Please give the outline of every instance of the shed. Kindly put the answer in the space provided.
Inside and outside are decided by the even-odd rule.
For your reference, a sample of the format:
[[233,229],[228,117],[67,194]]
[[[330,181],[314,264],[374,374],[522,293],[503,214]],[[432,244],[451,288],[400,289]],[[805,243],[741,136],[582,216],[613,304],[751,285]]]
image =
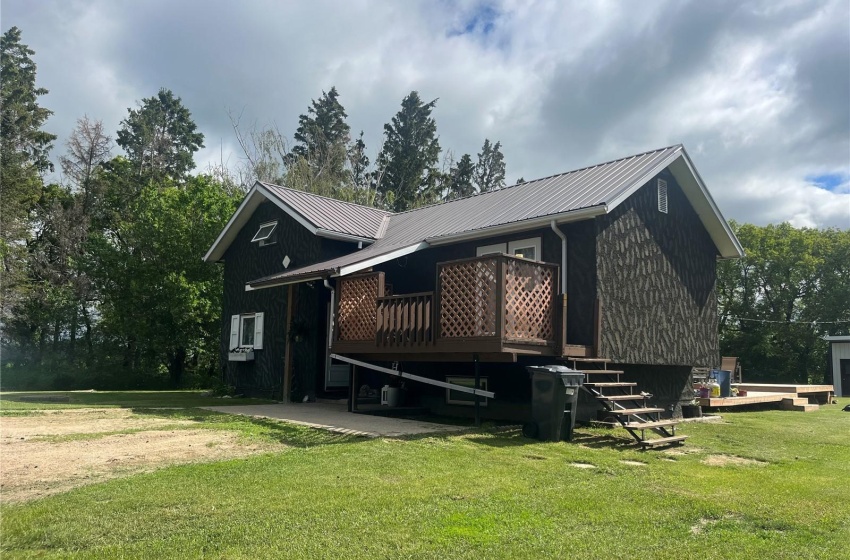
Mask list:
[[827,336],[823,338],[829,343],[828,360],[828,384],[830,379],[836,396],[850,396],[850,335],[845,335],[841,336]]

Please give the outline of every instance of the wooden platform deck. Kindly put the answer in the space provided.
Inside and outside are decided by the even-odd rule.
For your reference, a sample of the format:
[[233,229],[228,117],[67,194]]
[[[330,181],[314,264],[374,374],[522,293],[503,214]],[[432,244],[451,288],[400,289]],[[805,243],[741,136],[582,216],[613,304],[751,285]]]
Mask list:
[[698,399],[700,405],[708,408],[738,406],[777,402],[781,402],[785,399],[803,397],[813,397],[824,403],[830,402],[833,391],[833,385],[812,385],[743,383],[731,385],[747,392],[747,396],[743,396],[712,398],[702,398]]

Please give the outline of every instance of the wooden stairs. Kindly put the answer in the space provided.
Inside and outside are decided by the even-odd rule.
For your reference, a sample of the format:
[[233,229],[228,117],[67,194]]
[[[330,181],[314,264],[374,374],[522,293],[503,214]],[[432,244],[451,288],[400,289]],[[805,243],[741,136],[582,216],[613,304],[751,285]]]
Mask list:
[[635,393],[637,384],[633,382],[624,382],[619,379],[623,371],[609,368],[609,360],[604,358],[572,358],[567,358],[574,369],[585,374],[586,381],[583,388],[596,398],[601,405],[635,439],[638,445],[645,449],[675,445],[681,445],[688,436],[675,434],[675,429],[679,422],[671,419],[661,419],[660,415],[665,409],[650,406],[647,400],[653,396],[645,392]]

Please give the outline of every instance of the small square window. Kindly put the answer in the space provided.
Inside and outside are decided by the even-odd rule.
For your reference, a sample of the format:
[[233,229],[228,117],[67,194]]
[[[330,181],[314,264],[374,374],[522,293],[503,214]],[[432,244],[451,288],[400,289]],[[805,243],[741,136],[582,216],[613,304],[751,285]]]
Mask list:
[[509,242],[508,246],[509,253],[515,256],[530,260],[539,260],[540,258],[541,238],[538,237]]
[[250,242],[259,242],[261,246],[275,242],[272,237],[271,237],[275,230],[278,222],[274,222],[268,222],[260,225],[258,230]]

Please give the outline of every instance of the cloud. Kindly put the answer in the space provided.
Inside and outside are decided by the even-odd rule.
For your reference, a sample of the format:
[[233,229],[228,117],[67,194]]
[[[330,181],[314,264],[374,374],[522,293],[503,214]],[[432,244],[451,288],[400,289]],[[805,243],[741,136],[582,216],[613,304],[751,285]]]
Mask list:
[[[64,138],[83,114],[102,119],[108,130],[116,130],[130,107],[166,86],[182,97],[207,140],[197,159],[201,167],[221,159],[233,165],[240,157],[227,112],[241,116],[242,126],[274,124],[290,137],[310,100],[336,85],[353,131],[363,130],[372,158],[381,145],[383,126],[398,109],[402,97],[415,88],[425,100],[440,98],[434,113],[443,149],[475,155],[486,137],[503,143],[510,179],[539,177],[674,143],[684,143],[725,215],[743,222],[764,223],[788,220],[797,225],[850,227],[850,30],[850,7],[845,0],[670,2],[632,3],[610,0],[588,3],[462,0],[435,2],[352,1],[348,2],[201,1],[116,3],[110,0],[3,1],[4,28],[19,25],[25,42],[35,49],[39,84],[51,90],[43,104],[55,111],[46,128]],[[818,177],[842,177],[838,184]]]

